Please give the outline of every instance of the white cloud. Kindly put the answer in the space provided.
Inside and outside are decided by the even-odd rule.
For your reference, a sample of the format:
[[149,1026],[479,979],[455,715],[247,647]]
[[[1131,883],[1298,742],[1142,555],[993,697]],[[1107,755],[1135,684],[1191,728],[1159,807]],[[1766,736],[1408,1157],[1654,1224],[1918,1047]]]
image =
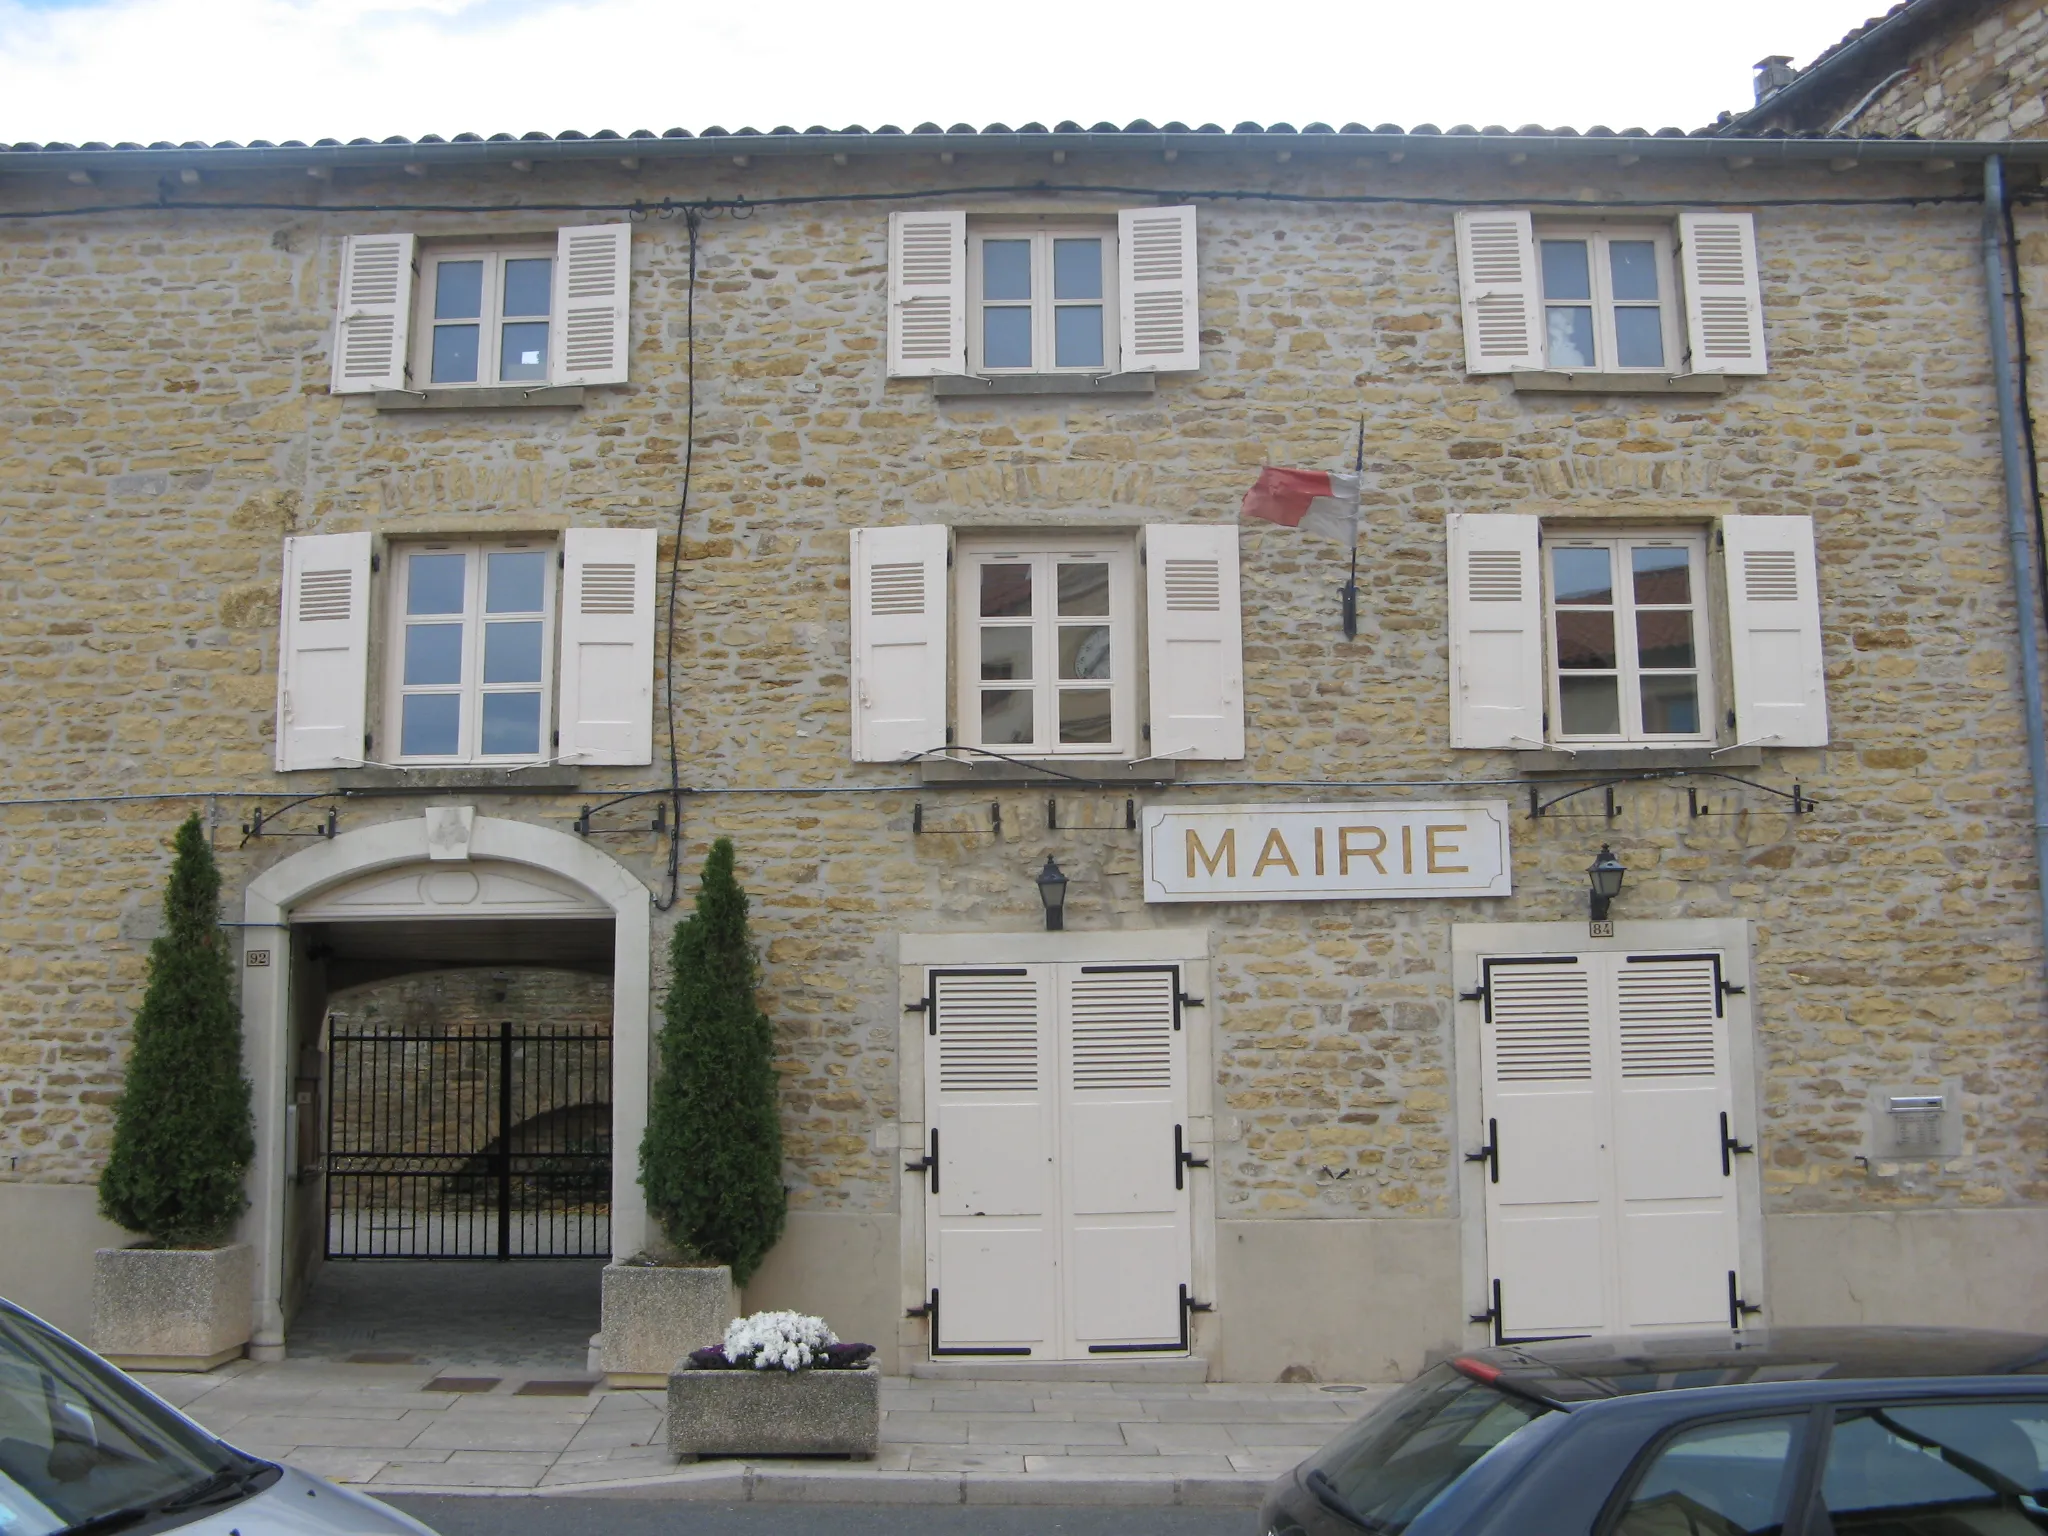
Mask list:
[[1749,100],[1750,63],[1768,52],[1808,59],[1864,16],[1857,0],[1723,0],[1705,27],[1698,8],[1629,0],[1468,0],[1424,6],[1409,0],[1303,0],[1261,7],[1195,0],[1177,6],[1116,0],[1025,9],[916,0],[780,0],[772,5],[620,0],[126,0],[57,6],[0,0],[0,141],[298,138],[721,126],[1027,122],[1307,121],[1695,127]]

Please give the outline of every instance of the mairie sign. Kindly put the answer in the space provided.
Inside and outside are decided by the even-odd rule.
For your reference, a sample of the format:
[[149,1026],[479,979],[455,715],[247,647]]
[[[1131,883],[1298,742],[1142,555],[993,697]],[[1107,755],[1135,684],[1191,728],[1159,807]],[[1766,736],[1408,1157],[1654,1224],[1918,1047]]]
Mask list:
[[1499,897],[1511,895],[1508,802],[1486,801],[1371,805],[1248,805],[1148,808],[1143,820],[1145,896],[1151,902]]

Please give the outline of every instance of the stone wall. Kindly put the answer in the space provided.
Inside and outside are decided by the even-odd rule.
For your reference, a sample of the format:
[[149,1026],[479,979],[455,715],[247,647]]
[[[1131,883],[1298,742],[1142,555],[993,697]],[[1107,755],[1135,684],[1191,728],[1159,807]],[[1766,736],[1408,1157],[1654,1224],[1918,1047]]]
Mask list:
[[[1072,876],[1067,924],[1076,930],[1202,923],[1215,932],[1220,1111],[1238,1134],[1217,1152],[1219,1211],[1228,1217],[1445,1216],[1455,1209],[1449,924],[1582,917],[1585,863],[1605,839],[1633,871],[1616,916],[1753,918],[1768,1206],[1775,1212],[2048,1202],[2042,959],[1973,207],[1767,207],[1758,216],[1772,372],[1714,396],[1526,396],[1463,371],[1450,208],[1221,200],[1200,204],[1204,369],[1140,398],[935,401],[924,382],[883,377],[885,212],[869,204],[775,207],[705,223],[698,303],[696,485],[675,547],[685,413],[685,226],[652,218],[635,231],[632,385],[591,391],[581,409],[384,413],[325,388],[340,235],[409,226],[423,234],[534,231],[543,214],[148,213],[0,224],[0,323],[16,344],[0,383],[0,755],[8,799],[164,793],[175,800],[5,805],[1,1178],[88,1181],[100,1162],[173,822],[194,806],[210,818],[232,905],[253,873],[304,844],[239,835],[249,804],[350,781],[270,772],[280,542],[287,532],[654,526],[680,574],[674,686],[685,785],[730,791],[685,802],[685,876],[718,834],[734,837],[764,954],[764,1000],[781,1040],[791,1201],[800,1211],[892,1211],[903,1176],[873,1132],[894,1114],[897,932],[1040,926],[1032,875],[1051,851]],[[1248,751],[1243,763],[1200,765],[1151,800],[1444,797],[1448,778],[1524,803],[1514,756],[1448,748],[1444,513],[1536,508],[1565,517],[1700,521],[1726,511],[1811,513],[1818,527],[1834,746],[1773,753],[1750,778],[1817,797],[1814,814],[1718,778],[1695,780],[1712,815],[1691,819],[1683,782],[1622,786],[1612,824],[1591,797],[1516,826],[1512,899],[1147,908],[1120,792],[1061,791],[1059,832],[1045,830],[1045,788],[919,787],[912,770],[848,760],[846,528],[914,519],[1003,528],[1230,520],[1259,465],[1346,465],[1363,414],[1367,473],[1358,640],[1338,632],[1339,551],[1279,527],[1244,525]],[[1632,201],[1968,194],[1965,177],[1582,160],[1511,168],[1477,153],[1462,162],[1092,159],[1065,174],[1110,185],[1271,188],[1306,194]],[[744,170],[721,162],[352,182],[312,194],[346,202],[601,201],[851,191],[1043,178],[1022,157],[950,169],[910,156]],[[1856,1161],[1871,1086],[1960,1081],[1966,1155],[1923,1176],[1882,1178]],[[574,792],[490,796],[482,811],[568,828],[583,803],[664,783],[665,769],[585,769]],[[612,811],[600,845],[665,895],[664,848],[642,808]],[[248,177],[228,189],[240,201],[306,201],[306,179]],[[346,801],[343,828],[419,814],[416,797]],[[0,186],[11,203],[78,198],[53,180]]]
[[[1857,133],[1892,136],[1907,133],[1935,139],[2007,139],[2048,137],[2048,6],[2041,0],[2007,0],[1966,27],[1946,29],[1916,46],[1904,63],[1910,74],[1885,88],[1854,122]],[[1858,89],[1831,122],[1858,101],[1864,92]]]

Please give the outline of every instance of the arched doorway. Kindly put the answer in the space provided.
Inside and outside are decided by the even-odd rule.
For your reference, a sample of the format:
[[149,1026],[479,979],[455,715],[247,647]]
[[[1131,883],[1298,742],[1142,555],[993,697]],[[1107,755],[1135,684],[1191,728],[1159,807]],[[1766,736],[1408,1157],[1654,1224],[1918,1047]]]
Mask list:
[[261,1358],[281,1355],[290,1300],[324,1247],[328,1230],[324,1181],[307,1179],[307,1067],[317,1049],[333,988],[459,964],[555,962],[585,968],[610,962],[612,1011],[609,1054],[612,1141],[625,1154],[613,1160],[607,1234],[611,1253],[633,1253],[645,1244],[645,1214],[632,1157],[645,1125],[649,1027],[649,894],[637,877],[577,837],[522,822],[477,816],[470,807],[440,806],[418,817],[350,832],[279,863],[252,882],[245,897],[243,1014],[246,1057],[255,1092],[257,1152],[243,1234],[257,1252],[256,1330],[251,1353]]

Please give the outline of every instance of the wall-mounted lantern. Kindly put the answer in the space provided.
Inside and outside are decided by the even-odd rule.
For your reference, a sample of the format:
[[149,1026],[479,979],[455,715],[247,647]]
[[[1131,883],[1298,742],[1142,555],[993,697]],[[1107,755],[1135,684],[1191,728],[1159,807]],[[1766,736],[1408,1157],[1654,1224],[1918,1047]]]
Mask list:
[[1609,905],[1620,894],[1627,871],[1608,845],[1603,843],[1596,858],[1587,870],[1590,889],[1589,937],[1613,937],[1613,924],[1609,917]]
[[1064,907],[1068,879],[1052,857],[1048,855],[1045,865],[1035,879],[1044,906],[1047,931],[1062,931]]

